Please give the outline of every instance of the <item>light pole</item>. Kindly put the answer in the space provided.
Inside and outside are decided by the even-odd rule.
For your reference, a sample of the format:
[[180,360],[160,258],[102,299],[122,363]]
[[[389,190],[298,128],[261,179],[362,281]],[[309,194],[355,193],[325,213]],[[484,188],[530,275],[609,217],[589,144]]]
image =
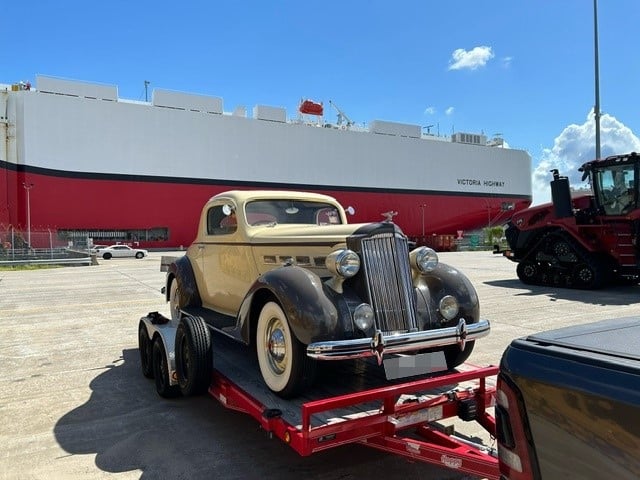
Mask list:
[[595,85],[595,102],[594,109],[595,131],[595,139],[596,159],[600,159],[601,155],[600,124],[600,105],[599,82],[599,59],[598,36],[597,4],[597,0],[594,0],[593,4],[594,10],[594,41]]
[[30,208],[30,190],[34,187],[34,183],[28,183],[24,182],[23,185],[27,193],[27,235],[28,249],[31,250],[31,229]]
[[428,205],[424,204],[421,204],[420,206],[422,214],[422,234],[423,240],[424,242],[425,232],[425,207]]

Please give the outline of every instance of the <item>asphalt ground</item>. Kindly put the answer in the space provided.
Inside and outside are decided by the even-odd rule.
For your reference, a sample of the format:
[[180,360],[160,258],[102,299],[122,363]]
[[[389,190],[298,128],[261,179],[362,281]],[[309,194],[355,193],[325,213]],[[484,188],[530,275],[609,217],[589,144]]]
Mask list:
[[[153,253],[143,260],[128,259],[100,260],[99,265],[23,271],[0,271],[0,479],[132,479],[136,478],[199,479],[294,479],[317,480],[369,478],[438,480],[470,478],[455,471],[408,460],[359,445],[348,445],[303,458],[277,438],[270,439],[249,416],[229,410],[208,396],[170,400],[159,399],[152,383],[141,375],[137,342],[137,327],[140,317],[151,311],[169,312],[160,290],[165,278],[159,267],[162,253]],[[640,286],[629,286],[596,291],[583,291],[525,286],[515,277],[515,264],[490,252],[441,253],[441,260],[460,268],[475,285],[480,299],[482,316],[492,321],[492,334],[478,343],[469,361],[477,366],[497,365],[506,346],[514,338],[549,329],[623,316],[640,316]]]

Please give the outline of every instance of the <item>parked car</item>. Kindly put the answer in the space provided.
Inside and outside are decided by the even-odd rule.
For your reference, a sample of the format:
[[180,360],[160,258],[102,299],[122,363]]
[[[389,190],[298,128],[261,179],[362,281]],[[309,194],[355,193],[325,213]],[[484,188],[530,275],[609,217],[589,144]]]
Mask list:
[[132,248],[127,245],[122,245],[118,244],[103,248],[98,251],[98,255],[107,260],[113,258],[135,257],[139,259],[144,257],[148,255],[148,251],[143,249],[138,249]]
[[94,245],[90,248],[90,252],[96,254],[97,254],[102,250],[108,247],[108,245]]
[[[168,265],[165,290],[173,321],[179,321],[176,337],[176,367],[180,381],[191,382],[196,361],[192,356],[195,342],[200,345],[211,330],[222,333],[256,349],[259,368],[267,387],[282,397],[295,396],[312,384],[317,361],[339,360],[373,357],[390,379],[455,368],[468,358],[476,340],[490,333],[489,321],[480,319],[477,293],[467,277],[455,268],[439,262],[436,252],[426,246],[409,250],[409,240],[392,221],[392,212],[384,223],[348,224],[346,211],[334,198],[320,194],[274,191],[230,191],[213,197],[203,208],[196,239],[183,256]],[[211,381],[207,376],[198,374],[206,382]]]

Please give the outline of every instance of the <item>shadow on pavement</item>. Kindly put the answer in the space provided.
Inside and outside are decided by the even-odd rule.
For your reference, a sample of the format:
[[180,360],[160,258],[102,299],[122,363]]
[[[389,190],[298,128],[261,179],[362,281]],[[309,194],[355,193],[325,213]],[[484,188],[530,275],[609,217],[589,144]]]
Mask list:
[[504,288],[519,289],[529,289],[529,291],[515,294],[515,296],[548,296],[551,301],[556,300],[564,300],[577,302],[590,305],[629,305],[637,303],[640,304],[640,286],[635,285],[631,286],[613,286],[606,288],[594,290],[585,290],[544,286],[525,285],[520,281],[516,279],[511,279],[507,280],[502,280],[483,282],[487,285]]
[[[278,439],[270,439],[249,416],[228,410],[208,396],[165,400],[156,395],[154,383],[141,375],[138,349],[128,349],[103,373],[94,378],[90,384],[92,393],[87,401],[59,419],[54,428],[55,437],[63,449],[74,455],[95,454],[95,464],[103,472],[140,472],[140,478],[166,479],[259,479],[347,479],[383,477],[387,479],[454,479],[471,478],[452,471],[413,462],[358,445],[344,446],[304,458]],[[97,471],[95,477],[103,477]]]

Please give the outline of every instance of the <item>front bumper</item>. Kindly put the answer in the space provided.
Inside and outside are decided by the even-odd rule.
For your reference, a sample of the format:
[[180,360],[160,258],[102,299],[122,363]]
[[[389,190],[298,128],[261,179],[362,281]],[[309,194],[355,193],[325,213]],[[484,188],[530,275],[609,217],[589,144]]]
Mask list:
[[460,319],[458,326],[393,335],[384,335],[378,330],[372,338],[366,338],[336,341],[316,342],[307,346],[307,355],[312,358],[320,360],[338,360],[369,357],[375,356],[380,364],[384,354],[402,353],[437,347],[442,347],[455,344],[459,345],[461,350],[465,347],[466,342],[475,340],[487,336],[490,331],[490,324],[488,320],[480,320],[476,323],[468,324],[464,319]]

